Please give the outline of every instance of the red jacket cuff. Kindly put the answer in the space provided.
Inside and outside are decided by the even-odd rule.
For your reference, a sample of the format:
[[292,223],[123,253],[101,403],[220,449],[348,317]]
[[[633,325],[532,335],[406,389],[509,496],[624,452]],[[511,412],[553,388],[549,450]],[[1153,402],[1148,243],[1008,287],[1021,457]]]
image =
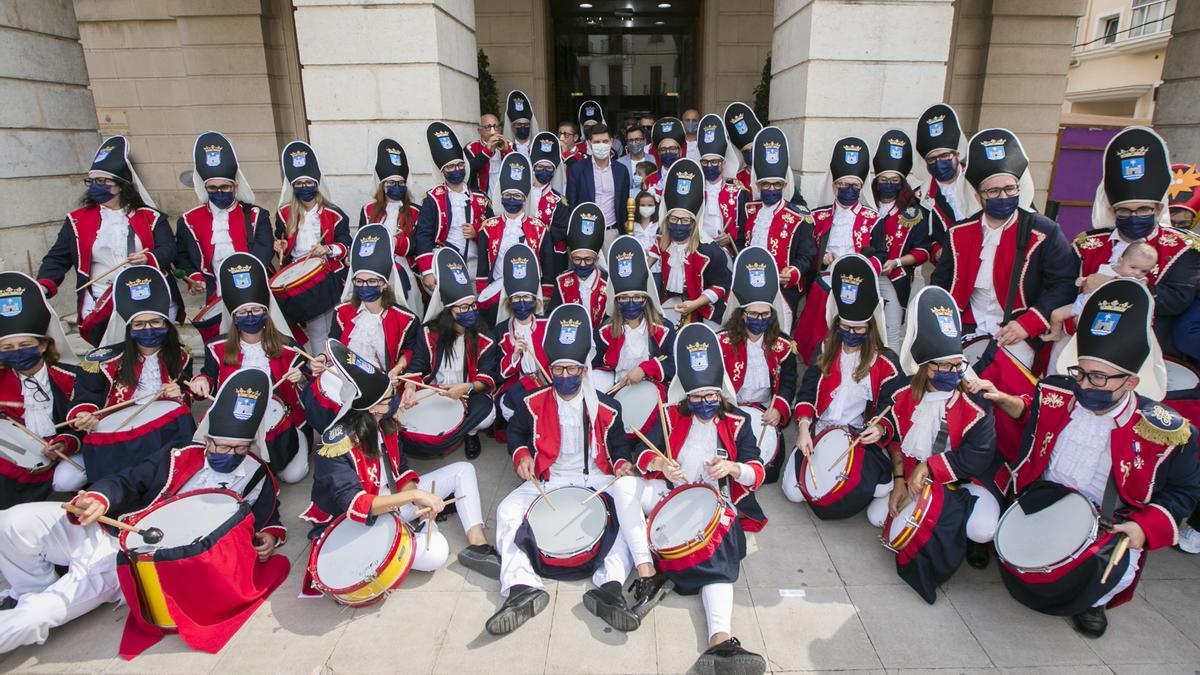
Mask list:
[[1144,508],[1135,511],[1129,515],[1129,519],[1141,526],[1146,538],[1145,550],[1151,550],[1173,546],[1178,542],[1179,531],[1177,522],[1167,509],[1158,504],[1150,503]]
[[416,262],[418,270],[421,275],[430,274],[432,273],[433,253],[425,253],[416,257]]
[[807,417],[814,420],[816,416],[815,406],[811,403],[806,401],[801,401],[796,404],[794,408],[794,416],[797,420],[802,417]]
[[287,535],[287,531],[285,527],[281,525],[270,525],[262,529],[260,532],[272,534],[276,539],[275,549],[278,549],[286,543]]
[[780,422],[781,426],[787,424],[789,420],[789,416],[791,411],[788,402],[781,397],[776,395],[772,398],[771,407],[777,412],[780,417]]
[[416,471],[409,469],[396,478],[397,490],[401,490],[410,483],[419,484],[419,475]]
[[58,291],[58,285],[54,282],[48,279],[38,279],[37,283],[41,285],[45,288],[47,297],[54,297]]
[[524,458],[532,458],[532,454],[530,450],[527,446],[521,446],[515,450],[512,456],[512,462],[515,470],[516,468]]
[[647,448],[642,451],[636,458],[636,465],[640,472],[644,474],[648,474],[652,472],[651,465],[654,460],[658,457],[657,453]]
[[1045,332],[1049,329],[1050,324],[1035,308],[1030,308],[1015,320],[1024,329],[1030,337],[1035,337]]
[[361,490],[352,500],[347,511],[347,517],[351,520],[364,524],[371,514],[371,508],[376,497]]
[[660,362],[656,359],[649,359],[639,364],[645,375],[650,379],[659,382],[663,382],[663,374]]
[[80,403],[68,410],[66,417],[67,420],[71,420],[80,414],[86,412],[95,413],[100,407],[92,403]]
[[[73,505],[82,497],[86,496],[100,502],[104,505],[104,512],[106,515],[110,507],[110,501],[106,496],[101,493],[93,491],[87,491],[80,495],[75,496],[69,503]],[[76,515],[68,511],[66,516],[71,523],[79,526],[80,522]]]
[[956,481],[957,478],[947,459],[946,453],[942,452],[929,457],[927,463],[934,481],[938,483],[948,483]]
[[64,455],[71,455],[78,452],[80,445],[78,437],[68,434],[57,434],[50,439],[50,443],[61,443],[63,447],[62,451]]

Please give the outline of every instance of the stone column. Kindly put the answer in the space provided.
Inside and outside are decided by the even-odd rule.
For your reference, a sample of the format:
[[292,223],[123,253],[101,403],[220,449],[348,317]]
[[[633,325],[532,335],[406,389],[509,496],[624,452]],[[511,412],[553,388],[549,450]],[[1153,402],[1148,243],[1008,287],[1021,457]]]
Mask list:
[[770,119],[789,136],[792,167],[799,171],[803,193],[811,199],[830,160],[834,140],[853,134],[864,139],[873,153],[881,133],[892,127],[913,129],[916,117],[928,106],[943,98],[954,10],[951,0],[918,0],[901,4],[881,0],[849,3],[838,0],[775,0]]
[[549,15],[548,0],[508,0],[508,2],[479,2],[475,14],[476,37],[479,49],[483,49],[489,59],[491,72],[497,82],[499,110],[502,114],[508,92],[518,88],[529,97],[541,131],[556,131],[558,120],[550,118],[552,90],[550,84],[553,74],[550,70],[550,59],[546,57],[552,47],[546,43],[552,39]]
[[1200,69],[1196,68],[1200,60],[1200,2],[1176,2],[1171,38],[1168,43],[1162,76],[1163,84],[1158,88],[1154,119],[1154,127],[1166,140],[1172,156],[1172,162],[1183,163],[1200,162]]
[[431,185],[433,168],[424,136],[429,121],[444,120],[452,126],[464,144],[475,138],[479,112],[476,64],[475,7],[473,0],[293,0],[305,103],[309,124],[309,137],[319,156],[335,202],[354,213],[374,192],[373,167],[376,144],[384,135],[397,139],[407,151],[418,195]]
[[0,249],[0,268],[30,272],[26,252],[32,261],[32,272],[36,272],[42,256],[53,242],[65,214],[77,203],[84,190],[81,181],[99,142],[95,109],[71,0],[19,0],[5,3],[0,12],[0,101],[0,182],[0,233],[5,243]]
[[738,100],[754,106],[754,88],[759,84],[764,63],[772,47],[772,22],[775,3],[771,0],[715,0],[704,3],[701,19],[703,47],[701,63],[702,71],[700,96],[702,113],[722,114],[729,103]]

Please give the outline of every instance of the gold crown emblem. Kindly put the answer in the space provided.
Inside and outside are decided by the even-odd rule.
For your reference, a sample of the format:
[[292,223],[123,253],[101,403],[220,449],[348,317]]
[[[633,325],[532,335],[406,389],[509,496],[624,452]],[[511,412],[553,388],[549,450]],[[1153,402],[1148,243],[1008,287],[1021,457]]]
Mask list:
[[561,326],[565,328],[577,328],[581,325],[582,321],[575,319],[565,319],[561,321]]
[[510,168],[512,168],[517,169],[521,169],[523,172],[524,166],[522,163],[518,162],[513,162],[509,164]]
[[690,352],[706,351],[709,346],[707,342],[696,342],[686,346],[686,349]]
[[1100,311],[1116,312],[1121,313],[1125,312],[1133,306],[1133,303],[1110,300],[1103,300],[1098,303]]
[[616,254],[615,258],[619,261],[627,261],[632,259],[634,254],[631,252],[623,252]]
[[736,124],[744,119],[744,113],[740,113],[730,118],[729,122]]
[[442,138],[448,136],[450,132],[447,130],[440,130],[434,132],[434,136],[438,138]]
[[384,151],[390,154],[398,154],[396,155],[402,154],[402,150],[401,150],[397,148],[388,148]]
[[842,145],[843,149],[847,151],[854,151],[856,152],[861,150],[861,146],[857,145]]
[[931,309],[932,313],[936,316],[943,317],[953,317],[954,310],[950,307],[938,306]]
[[240,266],[232,266],[227,269],[230,274],[239,274],[249,272],[252,268],[248,265],[242,265]]
[[360,243],[375,243],[379,241],[380,237],[373,235],[366,235],[359,239]]
[[1140,157],[1146,155],[1149,149],[1147,145],[1140,147],[1132,147],[1118,151],[1118,155],[1121,159],[1132,157]]
[[894,138],[896,139],[888,139],[888,144],[895,146],[903,147],[906,146],[906,141],[903,139]]
[[762,146],[766,149],[779,149],[782,144],[777,141],[765,141]]
[[0,290],[0,297],[6,297],[22,295],[25,289],[18,287],[9,287],[4,289]]
[[765,271],[766,267],[765,263],[756,263],[752,262],[747,264],[746,267],[747,270],[752,272]]
[[295,157],[306,157],[308,153],[306,150],[296,150],[292,152],[291,151],[290,156]]
[[223,146],[217,145],[207,145],[202,149],[206,152],[219,152],[223,150]]
[[248,388],[236,388],[236,393],[239,398],[247,398],[256,400],[260,397],[262,392],[260,390]]
[[463,266],[456,262],[452,262],[447,265],[447,269],[454,270],[461,270]]
[[127,286],[131,288],[138,286],[149,285],[151,281],[148,277],[145,279],[137,279],[131,280],[127,282]]
[[844,283],[854,285],[860,285],[863,280],[862,278],[854,275],[846,274],[840,275],[840,280]]
[[712,130],[716,130],[719,126],[716,124],[708,124],[703,127],[703,130],[708,131]]
[[689,180],[694,179],[695,174],[691,172],[684,171],[680,171],[677,175],[678,179]]
[[528,258],[521,256],[523,257],[515,257],[510,259],[514,265],[528,264]]
[[114,145],[110,145],[102,148],[97,154],[109,153],[116,149]]
[[981,145],[984,147],[991,147],[1004,145],[1007,139],[1001,138],[999,139],[994,139],[981,141]]
[[945,114],[939,115],[934,117],[928,118],[924,121],[928,124],[931,124],[943,121],[945,118]]

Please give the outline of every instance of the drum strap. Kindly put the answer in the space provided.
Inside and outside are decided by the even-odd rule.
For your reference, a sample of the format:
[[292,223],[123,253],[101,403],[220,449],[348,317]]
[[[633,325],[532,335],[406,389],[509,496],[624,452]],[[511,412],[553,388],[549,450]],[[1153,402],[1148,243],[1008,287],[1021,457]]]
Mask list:
[[246,487],[242,490],[241,495],[244,498],[251,494],[258,485],[267,477],[268,467],[266,464],[260,464],[260,466],[252,476]]
[[254,228],[255,223],[251,220],[251,205],[242,202],[242,209],[246,241],[247,251],[251,251],[255,241]]
[[1100,525],[1105,529],[1111,529],[1114,524],[1113,517],[1119,501],[1119,495],[1114,476],[1110,473],[1102,499],[1100,514]]
[[[732,503],[730,485],[731,480],[729,476],[725,476],[719,480],[719,492],[726,503]],[[729,454],[723,442],[718,434],[716,446],[716,455],[718,459],[725,460],[729,460]]]
[[948,435],[948,425],[944,417],[940,423],[939,429],[931,448],[930,455],[937,454],[940,452],[945,452],[950,451]]
[[583,407],[583,425],[582,430],[583,440],[583,472],[586,477],[589,472],[589,461],[592,430],[585,400]]
[[381,463],[383,463],[385,480],[391,494],[397,494],[397,487],[393,469],[390,457],[387,451],[386,447],[382,447],[382,438],[380,438]]

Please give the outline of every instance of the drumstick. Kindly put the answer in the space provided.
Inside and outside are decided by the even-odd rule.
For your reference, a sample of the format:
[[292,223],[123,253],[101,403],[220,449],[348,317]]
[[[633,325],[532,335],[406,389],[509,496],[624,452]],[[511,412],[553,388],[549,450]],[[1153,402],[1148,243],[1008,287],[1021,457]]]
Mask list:
[[611,396],[620,390],[628,384],[628,380],[623,378],[621,381],[616,384],[611,388],[604,393]]
[[620,477],[615,475],[607,484],[583,500],[583,505],[600,496],[600,494],[606,491],[614,485]]
[[433,390],[439,392],[445,392],[448,390],[441,386],[428,384],[418,380],[406,379],[401,378],[407,384],[412,384],[417,387],[420,388]]
[[[127,260],[126,260],[91,279],[87,282],[77,287],[76,292],[81,291],[125,266],[131,263]],[[145,254],[149,249],[144,249],[138,252]]]
[[12,401],[0,401],[0,406],[7,407],[13,407],[22,408],[24,407],[23,403]]
[[656,397],[656,404],[658,413],[663,430],[664,438],[669,437],[668,424],[668,420],[664,405],[660,395],[660,397]]
[[[32,439],[37,441],[45,445],[47,440],[34,432],[10,415],[9,416],[10,421],[20,430],[26,434]],[[52,451],[58,458],[70,464],[83,473],[84,467],[70,458],[57,448],[53,448]]]
[[[97,416],[124,408],[130,405],[144,401],[146,398],[157,397],[162,391],[157,392],[151,392],[140,397],[119,403],[95,411],[91,414]],[[63,428],[71,425],[74,420],[68,420],[55,425],[55,429]]]
[[522,349],[521,351],[528,354],[533,357],[534,360],[539,372],[543,378],[545,378],[547,384],[553,383],[553,380],[542,363],[540,359],[538,359],[536,354],[532,348],[527,349]]
[[553,510],[557,510],[557,509],[552,500],[548,496],[544,490],[539,480],[535,476],[534,478],[529,479],[535,486],[541,496],[551,508]]
[[156,396],[151,398],[143,403],[131,414],[118,424],[113,430],[114,431],[121,429],[157,400],[157,396],[162,394],[166,387],[161,388]]
[[1102,575],[1100,582],[1102,585],[1106,583],[1112,571],[1124,556],[1129,546],[1129,536],[1122,534],[1113,551]]
[[[416,512],[413,518],[419,518],[431,512],[432,509],[429,507],[425,507]],[[443,501],[443,504],[446,505],[452,504],[460,500],[460,497],[454,497]]]
[[[433,529],[433,519],[431,518],[427,528],[427,533],[425,549],[428,553],[429,549],[430,551]],[[433,493],[436,489],[436,481],[431,481],[430,486],[430,492]]]
[[661,451],[647,438],[639,430],[628,427],[627,428],[644,443],[649,447],[647,448],[656,454],[665,461],[670,464],[678,466],[676,462]]
[[[100,516],[97,520],[101,523],[126,531],[138,534],[142,537],[145,543],[153,545],[162,541],[164,535],[161,529],[154,527],[145,529],[141,529],[123,522],[119,521],[107,516]],[[77,516],[83,516],[85,511],[74,504],[68,503],[62,503],[61,507],[65,510]]]
[[864,427],[863,433],[859,434],[843,453],[834,460],[828,468],[828,471],[832,471],[836,465],[840,463],[848,454],[852,448],[860,443],[867,430],[872,426],[880,422],[887,412],[891,410],[891,404],[868,422]]

